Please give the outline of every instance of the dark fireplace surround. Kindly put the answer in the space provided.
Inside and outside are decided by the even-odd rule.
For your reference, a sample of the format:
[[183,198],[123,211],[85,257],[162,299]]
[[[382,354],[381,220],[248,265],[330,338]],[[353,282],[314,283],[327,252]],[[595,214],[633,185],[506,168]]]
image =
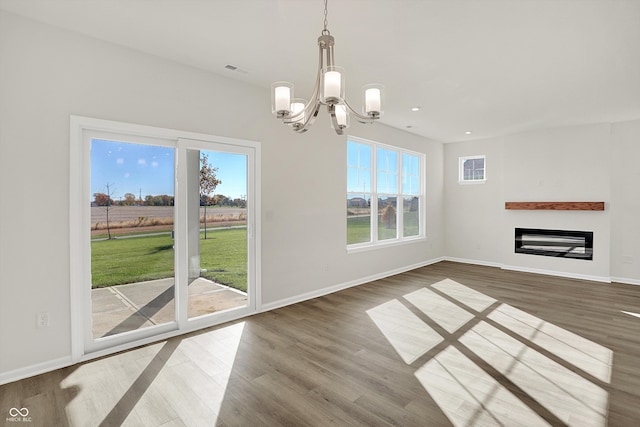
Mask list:
[[562,230],[515,228],[515,252],[520,253],[536,255],[568,258],[586,260],[593,260],[593,232],[585,231]]

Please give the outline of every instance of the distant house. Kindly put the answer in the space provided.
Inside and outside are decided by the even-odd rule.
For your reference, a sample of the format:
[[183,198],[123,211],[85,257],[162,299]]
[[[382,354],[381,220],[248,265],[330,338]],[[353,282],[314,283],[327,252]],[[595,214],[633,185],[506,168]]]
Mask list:
[[359,197],[354,198],[348,199],[347,203],[347,207],[360,207],[358,208],[368,207],[369,205],[368,201],[366,199]]

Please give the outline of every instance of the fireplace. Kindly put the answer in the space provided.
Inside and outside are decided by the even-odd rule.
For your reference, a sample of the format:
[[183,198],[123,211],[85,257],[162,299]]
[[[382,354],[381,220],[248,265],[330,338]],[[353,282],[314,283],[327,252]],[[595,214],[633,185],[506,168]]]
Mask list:
[[560,230],[517,228],[515,228],[515,252],[527,254],[578,259],[587,260],[593,260],[593,232],[584,231]]

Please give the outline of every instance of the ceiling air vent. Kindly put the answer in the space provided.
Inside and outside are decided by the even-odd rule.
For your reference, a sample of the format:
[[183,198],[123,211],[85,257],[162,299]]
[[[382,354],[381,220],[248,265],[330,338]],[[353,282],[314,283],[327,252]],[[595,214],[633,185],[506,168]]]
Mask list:
[[224,68],[228,70],[238,72],[242,74],[248,74],[248,71],[241,68],[237,66],[231,64],[227,64]]

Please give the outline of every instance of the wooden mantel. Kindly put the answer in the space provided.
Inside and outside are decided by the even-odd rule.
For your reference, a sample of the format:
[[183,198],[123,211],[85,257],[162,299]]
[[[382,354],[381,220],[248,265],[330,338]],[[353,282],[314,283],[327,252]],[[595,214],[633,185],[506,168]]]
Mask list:
[[576,210],[599,211],[604,211],[604,202],[505,202],[505,209],[508,210]]

